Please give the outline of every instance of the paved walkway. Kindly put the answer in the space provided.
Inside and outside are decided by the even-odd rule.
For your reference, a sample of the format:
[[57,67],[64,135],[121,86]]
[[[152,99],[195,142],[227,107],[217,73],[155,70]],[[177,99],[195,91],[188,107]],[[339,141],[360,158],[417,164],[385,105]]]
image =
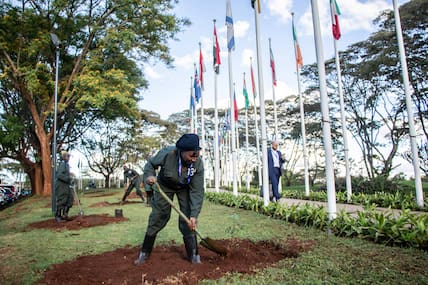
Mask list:
[[[302,205],[307,204],[320,206],[324,207],[327,212],[328,210],[328,203],[326,202],[315,201],[285,198],[282,198],[278,201],[283,205]],[[360,211],[364,211],[364,207],[360,205],[346,204],[340,203],[336,203],[336,211],[339,212],[343,210],[351,214],[355,214]],[[377,207],[376,210],[382,212],[391,211],[395,217],[401,216],[402,210],[398,209],[393,209]],[[428,215],[428,212],[420,211],[411,211],[412,214],[419,215]],[[244,194],[249,195],[253,197],[258,197],[257,195],[244,193],[238,193],[238,195]],[[207,188],[207,191],[214,192],[214,188]],[[229,190],[220,189],[221,192],[227,192],[231,193]],[[261,197],[258,198],[262,199]]]

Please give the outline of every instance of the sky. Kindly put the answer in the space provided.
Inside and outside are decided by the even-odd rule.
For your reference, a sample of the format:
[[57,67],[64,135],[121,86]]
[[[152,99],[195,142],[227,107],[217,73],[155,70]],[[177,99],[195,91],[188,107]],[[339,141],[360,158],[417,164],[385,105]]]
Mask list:
[[[220,73],[217,77],[218,108],[225,108],[229,107],[229,54],[227,48],[227,30],[225,25],[226,11],[226,0],[180,0],[174,11],[178,17],[186,17],[193,23],[175,36],[179,40],[170,42],[170,48],[174,61],[174,68],[168,68],[161,62],[152,62],[144,67],[143,71],[150,87],[142,92],[143,100],[139,103],[140,108],[156,112],[164,119],[174,113],[188,110],[190,101],[191,79],[195,73],[195,63],[199,70],[199,44],[200,42],[206,70],[204,77],[204,90],[202,94],[204,108],[214,108],[213,32],[215,19],[221,54]],[[274,94],[277,100],[297,93],[297,84],[291,14],[293,11],[296,32],[303,59],[303,64],[311,64],[316,62],[311,1],[295,0],[261,0],[261,12],[259,16],[259,26],[261,51],[260,55],[263,78],[264,100],[272,100],[272,78],[270,65],[269,40],[271,38],[271,47],[275,62],[277,83]],[[238,108],[244,108],[243,77],[245,72],[247,90],[252,104],[253,98],[251,89],[250,66],[251,59],[258,87],[258,70],[256,46],[255,15],[249,0],[231,0],[232,17],[234,22],[235,50],[230,53],[232,76],[235,87]],[[392,0],[336,0],[341,12],[339,20],[342,35],[337,44],[338,50],[345,50],[349,45],[366,39],[378,29],[371,23],[382,11],[393,8]],[[331,27],[329,0],[317,0],[322,38],[323,54],[325,60],[334,57],[334,45]],[[83,157],[76,153],[71,157],[70,164],[74,172],[78,171],[77,164],[80,159],[86,163]],[[404,166],[397,169],[411,175],[413,171],[409,164],[404,161]],[[359,148],[350,141],[350,150]],[[409,0],[398,0],[399,6]],[[256,105],[259,105],[259,95],[256,100]]]
[[[215,19],[221,54],[220,73],[217,78],[218,108],[227,108],[229,103],[229,57],[231,61],[232,79],[235,85],[238,108],[243,108],[245,104],[242,92],[244,71],[246,79],[247,89],[252,102],[250,71],[251,57],[257,83],[257,56],[255,15],[249,0],[231,0],[232,15],[234,23],[235,49],[229,55],[226,42],[227,32],[225,24],[226,8],[226,0],[181,0],[174,11],[178,17],[186,17],[193,23],[177,35],[178,41],[170,41],[171,53],[174,59],[174,68],[170,69],[161,63],[152,63],[144,67],[144,73],[150,85],[148,89],[142,92],[143,99],[139,104],[141,108],[157,112],[164,120],[173,113],[189,110],[191,79],[195,72],[194,65],[199,66],[199,44],[200,42],[206,70],[204,76],[203,107],[214,108],[214,78],[212,49],[213,45],[213,20]],[[259,35],[261,49],[260,53],[264,95],[265,101],[273,98],[269,50],[269,39],[271,39],[271,47],[275,62],[277,83],[275,90],[275,100],[297,94],[297,85],[293,39],[292,34],[292,11],[294,15],[295,28],[303,59],[303,64],[311,64],[316,62],[311,1],[295,0],[261,0],[261,7],[259,17]],[[393,0],[336,0],[341,12],[339,20],[342,35],[337,44],[338,50],[345,50],[349,45],[366,39],[377,29],[372,22],[382,10],[393,9]],[[334,57],[334,46],[331,27],[329,0],[317,0],[322,38],[323,54],[325,60]],[[399,5],[409,1],[399,0]],[[259,96],[255,104],[259,105]]]

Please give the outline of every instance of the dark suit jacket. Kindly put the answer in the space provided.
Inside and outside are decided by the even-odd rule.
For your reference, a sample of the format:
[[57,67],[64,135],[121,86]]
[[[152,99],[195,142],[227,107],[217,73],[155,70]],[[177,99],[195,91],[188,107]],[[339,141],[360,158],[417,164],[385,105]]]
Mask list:
[[[270,147],[267,151],[268,157],[268,170],[269,176],[273,175],[274,171],[273,157],[272,156],[271,148]],[[282,169],[282,166],[285,161],[282,159],[282,155],[280,151],[277,151],[279,156],[280,169]],[[282,171],[280,171],[280,176],[282,173]]]

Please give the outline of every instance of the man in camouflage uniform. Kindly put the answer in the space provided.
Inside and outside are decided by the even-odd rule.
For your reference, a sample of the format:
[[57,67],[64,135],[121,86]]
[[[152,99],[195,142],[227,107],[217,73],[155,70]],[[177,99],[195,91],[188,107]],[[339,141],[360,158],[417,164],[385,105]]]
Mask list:
[[[179,229],[182,234],[188,259],[193,263],[200,263],[200,259],[195,231],[197,223],[197,219],[202,207],[204,196],[204,166],[199,154],[200,149],[198,136],[194,134],[185,134],[176,142],[176,146],[167,147],[161,150],[153,157],[149,159],[144,168],[144,177],[146,192],[149,193],[155,188],[154,183],[157,181],[164,192],[172,201],[175,194],[178,199],[180,210],[190,219],[190,224],[180,217],[179,220]],[[152,206],[152,211],[149,217],[148,224],[144,240],[138,258],[134,263],[139,266],[149,257],[157,235],[166,225],[170,218],[171,212],[171,205],[163,198],[159,192],[153,191]],[[159,170],[158,174],[156,179],[156,170]]]

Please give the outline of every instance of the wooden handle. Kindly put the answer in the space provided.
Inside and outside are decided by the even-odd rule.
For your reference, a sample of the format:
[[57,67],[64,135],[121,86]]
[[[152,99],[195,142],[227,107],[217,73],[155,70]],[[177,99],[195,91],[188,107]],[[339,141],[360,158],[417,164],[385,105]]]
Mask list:
[[157,186],[159,192],[163,197],[174,209],[189,225],[190,223],[190,219],[179,209],[176,206],[173,202],[165,193],[161,188],[157,181],[156,183],[155,181],[155,185]]

